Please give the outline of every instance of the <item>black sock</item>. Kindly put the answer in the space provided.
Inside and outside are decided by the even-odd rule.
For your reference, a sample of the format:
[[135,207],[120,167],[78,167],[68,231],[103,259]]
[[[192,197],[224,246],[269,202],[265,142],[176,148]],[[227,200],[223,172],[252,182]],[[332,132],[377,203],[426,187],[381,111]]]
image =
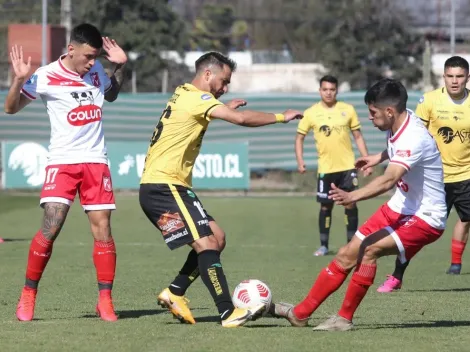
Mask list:
[[33,289],[37,289],[38,287],[39,281],[29,280],[31,279],[26,279],[25,284],[26,287]]
[[322,207],[320,210],[319,218],[319,222],[320,236],[321,246],[326,246],[324,247],[328,248],[329,236],[331,223],[331,219],[332,209],[328,209],[324,210]]
[[358,228],[358,209],[359,208],[355,207],[351,209],[349,209],[345,208],[345,216],[347,235],[347,242],[351,241],[352,238],[355,234]]
[[395,269],[392,275],[395,278],[401,281],[403,281],[403,277],[406,269],[409,263],[409,261],[402,263],[401,262],[398,257],[396,258]]
[[189,253],[186,261],[180,271],[178,276],[172,282],[169,287],[170,292],[174,294],[179,296],[183,296],[188,288],[197,277],[199,277],[198,258],[197,252],[193,248]]
[[213,298],[219,312],[219,314],[222,320],[228,318],[234,310],[234,306],[231,297],[226,278],[224,274],[222,266],[220,262],[220,252],[215,250],[206,250],[199,253],[198,260],[201,278]]
[[98,287],[99,291],[104,290],[112,290],[113,286],[113,284],[111,283],[104,283],[98,282]]

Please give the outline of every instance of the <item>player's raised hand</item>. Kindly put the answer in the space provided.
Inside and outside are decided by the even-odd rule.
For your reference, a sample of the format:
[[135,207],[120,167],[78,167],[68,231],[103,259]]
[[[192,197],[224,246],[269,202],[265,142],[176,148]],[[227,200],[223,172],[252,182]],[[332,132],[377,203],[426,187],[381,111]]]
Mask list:
[[287,110],[283,113],[284,117],[284,123],[286,123],[292,120],[296,119],[300,119],[303,117],[303,113],[299,111],[290,109],[288,110]]
[[127,61],[127,56],[123,49],[118,45],[114,39],[111,39],[107,37],[103,37],[103,48],[106,52],[107,54],[106,59],[112,63],[123,66]]
[[247,104],[247,102],[245,100],[241,99],[233,99],[233,100],[226,104],[229,108],[236,109],[240,107],[248,105]]
[[21,45],[18,49],[18,45],[14,45],[10,53],[10,56],[14,73],[18,79],[24,79],[28,77],[31,69],[31,55],[25,63],[23,55],[23,49]]
[[328,198],[332,200],[338,205],[348,205],[354,203],[350,194],[350,193],[343,190],[339,188],[333,183],[331,183],[331,189],[329,192]]

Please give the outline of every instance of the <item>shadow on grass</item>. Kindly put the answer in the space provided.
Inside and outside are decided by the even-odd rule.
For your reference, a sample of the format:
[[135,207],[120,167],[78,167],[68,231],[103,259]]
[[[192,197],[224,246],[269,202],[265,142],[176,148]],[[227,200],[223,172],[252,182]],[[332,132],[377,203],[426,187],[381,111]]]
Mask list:
[[439,289],[441,288],[433,289],[415,290],[407,290],[403,292],[470,292],[470,287],[467,288],[449,288]]
[[434,321],[412,322],[405,323],[377,324],[369,326],[358,326],[362,329],[369,329],[373,330],[378,329],[395,329],[418,328],[447,328],[462,327],[466,327],[470,326],[470,321],[459,321],[443,320],[438,321]]

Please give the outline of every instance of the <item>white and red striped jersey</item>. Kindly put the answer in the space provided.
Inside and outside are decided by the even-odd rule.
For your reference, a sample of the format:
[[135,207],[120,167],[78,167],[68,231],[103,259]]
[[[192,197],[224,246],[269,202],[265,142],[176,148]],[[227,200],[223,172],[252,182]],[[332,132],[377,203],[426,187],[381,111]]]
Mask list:
[[398,183],[394,194],[387,204],[393,211],[406,215],[415,215],[436,229],[445,229],[447,214],[443,176],[443,168],[440,154],[435,141],[421,121],[410,109],[407,118],[395,134],[391,136],[391,131],[388,132],[388,152],[390,163],[398,165],[408,170]]
[[40,97],[45,105],[50,121],[51,131],[48,160],[48,165],[57,164],[100,163],[108,163],[102,123],[102,110],[105,92],[111,88],[111,82],[100,62],[96,61],[88,73],[82,76],[68,69],[62,64],[62,57],[46,66],[38,68],[24,85],[21,92],[30,99],[34,100]]

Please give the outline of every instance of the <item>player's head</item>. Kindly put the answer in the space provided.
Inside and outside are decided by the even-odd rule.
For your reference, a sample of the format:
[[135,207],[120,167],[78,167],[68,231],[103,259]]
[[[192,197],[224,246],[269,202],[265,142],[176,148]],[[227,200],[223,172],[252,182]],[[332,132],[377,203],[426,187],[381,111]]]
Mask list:
[[228,91],[228,86],[230,83],[232,73],[236,70],[236,63],[226,56],[218,52],[208,52],[200,57],[195,64],[196,76],[201,87],[197,87],[203,90],[208,91],[217,98],[218,98]]
[[387,78],[379,81],[371,87],[366,92],[364,100],[369,109],[370,114],[369,118],[376,127],[383,131],[391,129],[392,126],[398,116],[406,110],[408,95],[406,90],[402,83],[396,80]]
[[70,40],[68,47],[68,56],[70,59],[72,64],[75,68],[75,71],[81,75],[86,74],[94,64],[96,59],[100,53],[103,43],[102,37],[100,31],[95,26],[85,23],[79,25],[72,29]]
[[444,80],[446,89],[450,96],[457,98],[462,97],[464,91],[467,83],[469,80],[469,65],[468,61],[463,58],[459,56],[453,56],[446,60],[444,67]]
[[336,102],[336,98],[338,89],[338,82],[337,78],[331,75],[325,75],[327,76],[323,76],[320,80],[320,86],[319,90],[322,101],[327,104],[333,104]]

